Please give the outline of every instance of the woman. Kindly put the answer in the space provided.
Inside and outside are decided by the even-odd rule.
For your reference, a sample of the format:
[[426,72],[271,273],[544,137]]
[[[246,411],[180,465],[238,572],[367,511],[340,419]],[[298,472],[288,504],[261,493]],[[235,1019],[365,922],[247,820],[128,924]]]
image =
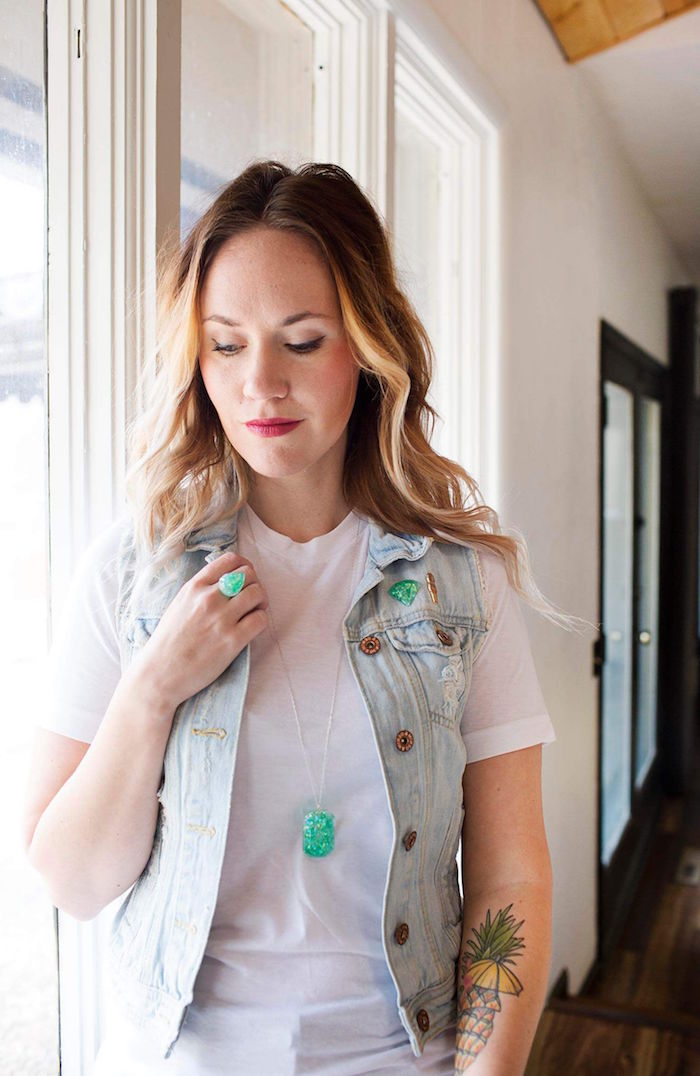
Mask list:
[[[99,1075],[447,1072],[522,1073],[544,999],[550,958],[551,870],[541,811],[540,745],[556,738],[536,678],[517,594],[558,623],[572,624],[543,598],[531,577],[524,542],[504,533],[467,472],[431,449],[423,426],[436,415],[426,400],[433,358],[427,334],[396,282],[387,236],[370,201],[341,167],[312,163],[293,170],[276,161],[255,162],[225,188],[161,268],[158,341],[148,407],[133,430],[127,484],[129,510],[84,553],[52,653],[52,709],[40,730],[27,814],[28,853],[59,908],[87,920],[136,883],[116,913],[109,942],[114,1004],[95,1070]],[[462,836],[463,905],[455,856]],[[460,480],[476,501],[466,510]]]

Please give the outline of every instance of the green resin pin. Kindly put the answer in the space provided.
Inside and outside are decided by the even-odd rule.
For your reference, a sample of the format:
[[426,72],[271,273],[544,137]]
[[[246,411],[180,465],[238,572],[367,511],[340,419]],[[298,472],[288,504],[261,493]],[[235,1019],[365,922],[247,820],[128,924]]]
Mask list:
[[394,583],[389,589],[388,593],[394,598],[407,606],[412,604],[421,585],[417,580],[405,579]]

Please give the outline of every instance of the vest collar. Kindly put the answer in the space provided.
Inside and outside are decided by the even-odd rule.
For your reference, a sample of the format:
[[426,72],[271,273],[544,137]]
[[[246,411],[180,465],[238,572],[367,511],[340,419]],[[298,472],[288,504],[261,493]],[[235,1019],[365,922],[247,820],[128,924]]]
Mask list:
[[[369,527],[369,559],[380,569],[396,559],[416,560],[424,555],[434,540],[433,537],[389,531],[369,517],[364,516],[367,520]],[[189,532],[184,541],[185,551],[199,550],[220,551],[237,544],[238,521],[239,509],[215,524]]]

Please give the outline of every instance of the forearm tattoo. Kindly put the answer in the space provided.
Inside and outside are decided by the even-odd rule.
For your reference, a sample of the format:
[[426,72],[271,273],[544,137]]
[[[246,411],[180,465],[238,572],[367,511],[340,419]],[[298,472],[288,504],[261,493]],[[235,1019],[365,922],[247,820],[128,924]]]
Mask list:
[[513,904],[509,904],[505,909],[500,909],[492,922],[490,908],[478,930],[471,928],[476,940],[470,939],[465,942],[458,962],[457,983],[457,1034],[455,1072],[465,1071],[480,1055],[492,1034],[495,1014],[501,1009],[500,994],[506,993],[518,995],[523,989],[521,982],[507,966],[515,964],[515,958],[524,948],[523,938],[515,937],[524,920],[516,924],[514,918],[508,914]]

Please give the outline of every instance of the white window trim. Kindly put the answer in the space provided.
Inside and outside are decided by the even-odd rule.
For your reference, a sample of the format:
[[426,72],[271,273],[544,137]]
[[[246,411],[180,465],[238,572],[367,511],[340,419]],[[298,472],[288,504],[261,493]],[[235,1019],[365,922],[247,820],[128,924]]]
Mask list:
[[[78,556],[100,529],[108,525],[122,507],[125,463],[125,429],[136,405],[134,387],[141,356],[152,351],[155,335],[155,254],[169,227],[179,231],[179,116],[170,103],[179,99],[180,0],[134,0],[122,5],[100,0],[52,0],[47,6],[48,307],[49,521],[50,597],[53,624],[60,613]],[[68,1076],[89,1073],[100,1038],[103,954],[115,905],[87,924],[58,912],[61,1066]]]
[[[179,235],[179,122],[171,107],[173,95],[179,95],[179,0],[136,0],[124,5],[112,5],[103,0],[53,0],[47,7],[48,84],[47,100],[48,192],[49,214],[48,268],[50,504],[58,506],[51,520],[52,599],[60,608],[76,555],[103,525],[109,524],[123,500],[126,425],[134,413],[136,375],[143,355],[152,353],[155,339],[155,254],[170,229]],[[81,57],[77,56],[79,32]]]
[[[471,423],[479,422],[480,431],[477,438],[460,439],[453,450],[454,457],[467,465],[467,470],[476,474],[486,502],[501,512],[501,462],[499,446],[502,438],[501,405],[502,400],[501,383],[503,256],[502,218],[503,184],[500,131],[508,121],[507,108],[491,82],[483,74],[460,43],[425,0],[391,0],[389,5],[396,18],[397,50],[410,49],[435,93],[442,93],[477,138],[480,146],[481,168],[474,181],[480,183],[483,198],[479,222],[481,262],[476,256],[472,264],[472,279],[480,278],[478,287],[474,288],[470,323],[475,329],[473,335],[466,331],[463,344],[467,356],[478,356],[467,384],[460,384],[458,396]],[[471,225],[462,213],[462,232]],[[460,429],[453,412],[451,426]]]
[[[482,451],[484,431],[491,430],[499,352],[494,308],[497,297],[496,282],[499,278],[497,222],[498,178],[498,130],[451,74],[422,36],[402,18],[396,19],[396,106],[438,147],[443,165],[440,170],[441,198],[438,243],[443,254],[445,278],[442,282],[440,324],[447,326],[439,359],[442,393],[435,403],[445,423],[441,453],[462,462],[484,483],[490,453]],[[494,476],[491,472],[485,480],[494,489]]]
[[348,170],[374,201],[379,213],[386,214],[390,191],[387,149],[391,142],[389,126],[393,94],[392,65],[387,62],[390,15],[385,6],[366,0],[284,0],[286,4],[313,32],[314,75],[314,160],[333,161]]
[[[454,155],[452,188],[445,200],[444,236],[453,246],[451,257],[456,270],[450,282],[452,297],[451,310],[462,308],[461,296],[467,295],[468,302],[462,322],[450,321],[451,343],[442,380],[457,388],[449,393],[444,416],[449,436],[446,451],[476,474],[485,499],[498,510],[500,503],[499,415],[500,387],[501,188],[500,131],[507,113],[496,92],[424,0],[287,0],[287,6],[312,29],[314,37],[314,155],[317,160],[334,160],[348,169],[369,195],[393,232],[394,220],[394,94],[402,95],[431,114],[434,122],[445,130],[445,143]],[[480,209],[478,218],[469,219],[476,195]],[[471,166],[466,146],[470,143],[478,165]]]

